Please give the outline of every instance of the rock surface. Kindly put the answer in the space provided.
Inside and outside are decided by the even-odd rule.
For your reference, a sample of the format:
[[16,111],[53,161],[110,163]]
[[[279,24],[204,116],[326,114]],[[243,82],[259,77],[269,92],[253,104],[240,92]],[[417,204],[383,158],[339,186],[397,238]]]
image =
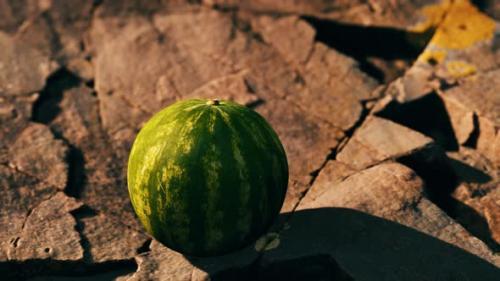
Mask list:
[[151,244],[151,251],[136,258],[139,266],[138,271],[129,278],[127,280],[192,280],[205,280],[212,275],[216,275],[225,270],[236,268],[243,268],[249,266],[257,258],[258,252],[251,246],[244,249],[234,254],[229,254],[221,257],[207,258],[189,258],[169,249],[156,241]]
[[[47,231],[43,227],[43,216],[39,218],[38,225],[32,226],[37,221],[31,222],[31,214],[35,211],[45,214],[53,202],[64,195],[57,192],[65,188],[67,173],[67,166],[65,159],[67,148],[62,142],[55,140],[53,135],[46,126],[39,124],[29,124],[22,122],[23,126],[27,125],[26,129],[17,134],[17,140],[10,145],[9,150],[1,157],[7,162],[0,165],[2,199],[0,209],[1,225],[0,232],[1,242],[0,257],[3,261],[9,258],[12,247],[16,248],[22,232],[29,226],[36,228],[29,231]],[[71,216],[64,221],[55,223],[62,223],[60,231],[68,231],[63,228],[71,227]],[[75,209],[74,204],[71,200],[66,207],[68,212]],[[54,216],[63,215],[47,213],[47,219]],[[21,254],[25,259],[29,258],[29,254]],[[61,237],[60,233],[55,232],[54,237]],[[35,245],[41,247],[36,241],[30,241]],[[25,251],[36,251],[28,247]],[[57,199],[50,201],[45,201],[53,197]],[[70,249],[65,250],[72,254]],[[77,241],[76,246],[80,246]]]
[[[15,137],[28,125],[31,115],[33,104],[37,99],[38,94],[31,95],[15,98],[9,98],[2,96],[0,98],[0,121],[4,124],[11,124],[11,126],[0,126],[0,148],[2,151],[0,154],[6,155],[8,145],[15,141]],[[2,159],[2,163],[7,162],[7,159]]]
[[[500,167],[500,96],[495,89],[500,83],[499,77],[500,71],[495,70],[479,74],[461,83],[460,86],[451,88],[443,92],[441,96],[445,102],[448,111],[450,115],[450,120],[457,137],[465,142],[471,138],[471,142],[475,143],[475,147],[495,164]],[[477,136],[470,136],[476,131]]]
[[[460,263],[464,266],[460,272],[462,278],[478,279],[477,274],[481,271],[483,280],[494,280],[498,275],[498,269],[491,264],[499,265],[500,260],[480,241],[474,237],[425,198],[423,194],[423,182],[413,171],[399,164],[389,163],[376,166],[352,175],[339,183],[332,182],[332,186],[314,200],[301,203],[289,222],[289,226],[280,233],[280,246],[264,253],[263,260],[268,264],[309,255],[322,254],[335,259],[354,280],[368,280],[379,279],[390,280],[391,276],[397,276],[398,280],[414,280],[424,278],[431,280],[440,280],[456,276],[456,266]],[[482,261],[467,253],[473,253],[492,263]],[[439,269],[434,265],[437,260],[440,264]],[[400,264],[405,263],[404,269]]]
[[[405,225],[423,232],[474,253],[498,265],[500,261],[491,253],[487,247],[457,224],[452,221],[448,216],[424,197],[424,185],[421,179],[410,169],[399,164],[389,163],[375,166],[350,176],[343,181],[330,187],[326,191],[311,202],[299,205],[298,210],[330,207],[347,208],[353,209]],[[391,203],[385,202],[387,197],[391,197]]]
[[[498,6],[491,1],[281,1],[212,0],[140,1],[23,1],[0,0],[0,213],[0,273],[3,280],[421,280],[499,280],[500,225],[500,180],[499,65]],[[128,196],[126,176],[129,149],[138,131],[155,112],[183,98],[219,98],[233,100],[257,111],[269,121],[284,144],[288,157],[290,175],[289,188],[281,214],[268,232],[248,247],[222,257],[200,258],[186,257],[165,247],[147,235],[136,218]]]
[[456,207],[454,211],[456,218],[460,223],[468,228],[470,232],[479,237],[493,249],[498,252],[500,246],[498,221],[499,205],[498,203],[500,186],[499,181],[499,171],[492,162],[478,151],[469,148],[461,147],[458,152],[448,152],[451,161],[451,165],[457,178],[458,185],[451,195],[456,202]]
[[97,263],[101,262],[125,260],[133,258],[137,254],[137,250],[148,241],[148,237],[142,233],[128,227],[119,222],[113,221],[104,214],[100,214],[95,216],[82,218],[80,219],[82,231],[81,232],[86,241],[86,245],[90,248],[90,253],[89,262]]
[[13,96],[30,94],[40,90],[45,86],[45,81],[50,74],[53,67],[48,56],[42,53],[31,45],[27,45],[13,37],[0,31],[0,49],[2,49],[0,56],[0,91],[5,96]]
[[8,259],[22,261],[32,259],[76,260],[83,259],[83,250],[80,244],[80,237],[78,233],[75,229],[76,222],[73,216],[69,212],[74,210],[82,205],[73,198],[70,198],[62,193],[57,193],[49,199],[44,201],[34,208],[23,223],[21,233],[15,238],[14,247],[8,254]]
[[339,21],[343,23],[356,24],[370,26],[386,26],[394,28],[404,28],[415,23],[419,20],[419,14],[415,13],[416,10],[428,5],[439,2],[430,0],[414,2],[405,2],[379,1],[375,2],[371,1],[333,1],[335,2],[316,0],[312,1],[302,0],[297,1],[283,0],[274,1],[270,0],[253,1],[249,0],[203,0],[205,4],[223,8],[236,8],[261,13],[290,14],[296,14],[330,19]]
[[336,159],[358,170],[365,168],[389,159],[394,159],[413,154],[419,151],[427,149],[433,144],[432,139],[410,129],[395,123],[391,121],[376,117],[372,117],[365,121],[363,124],[337,155]]
[[68,149],[66,145],[60,140],[55,139],[47,126],[39,124],[29,124],[17,137],[15,142],[10,146],[9,157],[10,160],[9,165],[15,169],[33,176],[39,179],[62,190],[66,186],[68,170],[68,166],[65,160],[67,156]]

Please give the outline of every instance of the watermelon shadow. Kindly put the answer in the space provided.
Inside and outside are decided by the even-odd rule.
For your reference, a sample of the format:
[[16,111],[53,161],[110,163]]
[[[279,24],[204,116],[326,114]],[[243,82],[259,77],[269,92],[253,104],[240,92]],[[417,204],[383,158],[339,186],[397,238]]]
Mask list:
[[[211,276],[211,280],[401,280],[476,280],[481,281],[500,280],[500,269],[487,261],[480,258],[455,246],[406,226],[351,209],[339,208],[319,208],[295,211],[292,215],[283,213],[278,220],[278,224],[287,221],[287,226],[280,234],[280,242],[277,247],[263,252],[258,259],[248,266],[219,271]],[[218,259],[222,263],[228,260],[238,259],[240,255],[248,253],[248,247],[238,252],[218,258],[200,259],[189,259],[193,264],[205,271],[211,272]],[[218,263],[217,268],[224,267]]]

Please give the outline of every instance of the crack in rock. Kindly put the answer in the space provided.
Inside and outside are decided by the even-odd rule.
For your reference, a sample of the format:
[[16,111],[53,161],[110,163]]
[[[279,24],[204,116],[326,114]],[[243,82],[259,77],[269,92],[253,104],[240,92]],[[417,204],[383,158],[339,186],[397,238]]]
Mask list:
[[57,116],[61,110],[59,106],[63,96],[64,91],[76,87],[80,84],[80,79],[65,68],[62,68],[57,71],[47,78],[44,89],[41,90],[39,98],[34,105],[33,108],[32,120],[39,123],[48,124]]

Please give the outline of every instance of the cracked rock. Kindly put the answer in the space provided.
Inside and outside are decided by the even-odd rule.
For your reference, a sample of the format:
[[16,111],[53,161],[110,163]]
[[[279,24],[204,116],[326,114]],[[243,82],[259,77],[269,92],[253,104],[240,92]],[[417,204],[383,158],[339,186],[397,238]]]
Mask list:
[[84,248],[86,245],[90,253],[89,262],[94,263],[98,263],[112,261],[132,259],[137,254],[137,250],[148,240],[147,236],[130,228],[119,222],[114,221],[103,214],[99,214],[95,216],[82,218],[80,220],[82,227],[81,233],[85,239]]
[[284,58],[291,63],[296,63],[298,67],[308,61],[314,46],[314,40],[316,32],[309,24],[295,16],[286,17],[274,19],[269,16],[254,17],[248,16],[250,20],[253,29],[259,32],[265,41],[273,45]]
[[[210,280],[493,280],[498,280],[500,229],[499,193],[500,141],[498,81],[500,61],[498,25],[497,6],[491,1],[397,1],[249,0],[101,1],[0,0],[0,271],[3,279],[64,280]],[[186,257],[147,237],[130,204],[126,180],[128,152],[137,132],[154,113],[176,101],[190,98],[217,98],[233,100],[260,112],[277,131],[288,155],[290,182],[282,212],[269,232],[252,245],[228,255],[209,258]]]
[[109,140],[101,125],[98,100],[89,88],[83,87],[77,87],[64,92],[63,97],[59,105],[61,111],[49,125],[55,131],[66,139],[74,148],[71,155],[74,166],[71,173],[72,181],[66,192],[79,198],[87,205],[93,209],[104,213],[138,230],[141,229],[133,211],[129,200],[125,174],[126,168],[126,155],[129,150],[114,151],[111,147]]
[[456,220],[466,227],[469,231],[482,240],[493,250],[497,252],[500,251],[500,227],[498,223],[498,219],[500,212],[499,204],[500,196],[500,190],[499,171],[489,160],[480,153],[475,150],[469,148],[461,147],[459,151],[447,153],[450,158],[451,166],[458,180],[458,185],[451,195],[456,202],[453,212]]
[[33,94],[33,95],[18,97],[12,99],[0,95],[0,123],[5,124],[9,124],[9,126],[0,126],[0,163],[7,163],[9,159],[8,158],[7,151],[10,144],[15,141],[17,136],[29,123],[31,116],[33,105],[38,98],[38,94]]
[[430,30],[436,29],[426,47],[409,70],[400,78],[390,85],[388,93],[402,103],[414,100],[430,94],[436,89],[445,88],[471,76],[497,69],[500,65],[499,45],[498,23],[478,9],[471,1],[443,1],[439,4],[431,5],[424,9],[424,20],[412,27],[412,31],[424,34]]
[[16,169],[33,176],[61,190],[65,188],[67,180],[68,166],[65,160],[68,150],[67,146],[60,140],[56,140],[46,125],[32,123],[25,128],[19,135],[14,143],[10,147],[9,155],[10,165]]
[[15,170],[15,169],[0,164],[0,192],[2,195],[0,201],[0,260],[7,260],[12,247],[17,244],[18,237],[27,218],[27,215],[37,206],[57,193],[58,189],[33,177]]
[[444,104],[448,113],[453,130],[458,143],[462,145],[466,144],[473,136],[474,130],[476,129],[475,120],[476,117],[473,111],[472,111],[463,104],[457,101],[456,98],[451,95],[446,95],[448,96],[441,95]]
[[[337,127],[346,130],[351,129],[361,117],[363,108],[361,101],[377,98],[376,93],[377,84],[375,80],[362,72],[359,68],[357,62],[350,58],[328,48],[324,45],[320,43],[316,43],[310,58],[304,69],[304,79],[309,91],[300,92],[297,97],[293,97],[294,100],[308,110],[313,109],[314,114]],[[314,107],[309,107],[310,103]]]
[[[93,39],[99,50],[95,59],[96,75],[96,88],[98,92],[103,125],[110,136],[118,142],[124,141],[129,146],[134,136],[125,131],[136,130],[155,112],[215,79],[235,73],[242,69],[231,66],[231,62],[218,61],[227,44],[232,44],[229,39],[230,30],[230,19],[219,15],[215,12],[201,12],[192,14],[167,15],[155,17],[155,24],[142,17],[135,17],[128,20],[124,26],[119,25],[120,19],[110,18],[96,20],[92,30]],[[206,22],[206,25],[190,25],[192,21]],[[118,137],[125,134],[129,139],[122,140]],[[204,35],[219,34],[217,38]],[[206,46],[207,50],[200,50],[199,46]],[[126,115],[122,108],[127,108]],[[179,27],[184,23],[186,28]],[[135,69],[142,69],[138,73]]]
[[343,130],[348,130],[359,120],[363,108],[361,101],[377,98],[375,90],[378,85],[376,81],[361,71],[357,62],[351,58],[329,48],[323,44],[314,42],[315,31],[310,25],[296,17],[285,17],[274,20],[269,17],[258,17],[251,22],[255,30],[259,31],[265,40],[278,50],[281,56],[292,65],[295,70],[300,73],[298,86],[287,96],[290,100],[310,114],[331,124]]
[[98,17],[104,17],[117,16],[124,17],[140,15],[140,16],[149,15],[155,13],[164,13],[168,12],[177,13],[184,13],[199,10],[200,7],[196,1],[186,0],[164,1],[146,1],[131,0],[127,1],[102,1],[96,9],[95,14]]
[[[299,205],[297,211],[293,214],[288,226],[280,234],[280,245],[264,253],[263,259],[265,263],[272,264],[286,259],[323,254],[331,255],[354,280],[390,280],[397,275],[397,280],[414,280],[418,279],[439,280],[456,277],[456,267],[460,266],[460,276],[473,279],[480,275],[482,280],[494,280],[498,275],[498,270],[493,264],[498,266],[500,262],[482,242],[472,236],[423,196],[423,181],[411,170],[404,166],[394,163],[378,165],[350,176],[340,183],[335,183],[316,199]],[[436,267],[438,261],[440,266]]]
[[500,183],[497,182],[495,191],[486,196],[482,199],[484,206],[483,211],[486,219],[488,223],[492,238],[493,238],[499,246],[500,242],[500,187]]
[[[423,196],[423,182],[413,171],[406,167],[395,163],[378,165],[360,172],[331,187],[320,196],[311,202],[299,205],[298,210],[311,208],[334,207],[350,208],[393,221],[424,232],[475,254],[498,265],[500,262],[481,241],[471,235],[436,206]],[[366,184],[367,180],[371,184]]]
[[18,212],[25,213],[40,203],[56,193],[58,189],[45,183],[31,176],[4,165],[0,165],[0,185],[2,192],[0,208],[2,215],[7,215],[10,211],[14,214]]
[[489,246],[494,252],[500,252],[500,203],[500,181],[497,180],[483,184],[479,187],[475,187],[465,183],[459,185],[453,194],[453,198],[460,202],[456,207],[455,211],[457,220],[466,227]]
[[[289,164],[290,180],[290,184],[283,210],[291,210],[308,186],[312,178],[309,172],[319,169],[332,149],[338,145],[340,139],[343,135],[341,131],[333,127],[327,123],[307,114],[292,103],[285,100],[271,100],[256,108],[256,110],[266,118],[277,132],[286,150]],[[312,146],[316,148],[313,150],[306,149]]]
[[[466,80],[454,87],[442,92],[441,96],[445,103],[457,139],[466,141],[472,138],[478,138],[471,141],[477,149],[498,166],[500,166],[500,98],[497,89],[500,85],[498,77],[500,70],[496,70],[479,74]],[[473,132],[477,130],[477,136],[472,136]]]
[[354,134],[353,136],[337,155],[336,159],[358,170],[365,168],[389,159],[394,159],[413,154],[419,151],[429,149],[433,145],[433,140],[417,132],[386,119],[373,116],[366,120],[363,124]]
[[31,94],[40,90],[44,87],[46,79],[51,73],[54,68],[50,61],[48,56],[41,53],[36,49],[0,31],[0,48],[3,52],[0,52],[0,92],[7,96],[15,96]]
[[358,171],[346,164],[336,160],[329,160],[319,173],[314,182],[307,192],[307,195],[301,200],[301,204],[306,204],[309,202],[314,200],[327,190],[332,186],[340,182]]
[[71,260],[81,260],[83,257],[83,250],[80,244],[80,237],[77,231],[75,230],[76,222],[70,212],[78,208],[82,205],[74,199],[66,196],[63,193],[59,192],[33,209],[24,223],[22,229],[18,235],[15,245],[12,245],[8,254],[9,259],[21,260],[38,259]]
[[461,146],[458,151],[451,151],[446,153],[451,163],[450,167],[452,167],[459,182],[465,182],[470,184],[475,183],[485,183],[489,181],[500,177],[500,171],[489,158],[477,150],[469,147]]
[[16,37],[22,42],[35,48],[60,63],[65,63],[70,62],[74,59],[82,58],[84,49],[83,42],[83,36],[90,23],[93,7],[93,1],[85,1],[72,3],[64,1],[21,1],[26,3],[16,5],[16,3],[3,3],[3,11],[18,13],[17,18],[24,21],[20,24],[14,24],[7,25],[0,23],[0,30],[4,26],[7,32],[16,31]]
[[350,1],[346,0],[340,1],[313,1],[301,0],[297,1],[281,0],[263,0],[259,1],[243,0],[204,0],[204,4],[224,8],[236,8],[242,10],[247,10],[260,13],[291,14],[305,15],[314,17],[331,19],[345,23],[356,24],[364,26],[383,26],[395,28],[405,28],[419,21],[421,15],[415,11],[427,5],[438,2],[433,0],[428,0],[413,2],[400,1],[396,2],[387,0],[381,1]]

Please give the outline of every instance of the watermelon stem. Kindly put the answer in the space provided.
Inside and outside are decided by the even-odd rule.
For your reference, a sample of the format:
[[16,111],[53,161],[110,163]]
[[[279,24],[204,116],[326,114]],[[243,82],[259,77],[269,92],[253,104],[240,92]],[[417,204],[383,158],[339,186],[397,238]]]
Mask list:
[[218,105],[220,104],[220,100],[216,98],[216,99],[209,100],[207,103],[209,105]]

